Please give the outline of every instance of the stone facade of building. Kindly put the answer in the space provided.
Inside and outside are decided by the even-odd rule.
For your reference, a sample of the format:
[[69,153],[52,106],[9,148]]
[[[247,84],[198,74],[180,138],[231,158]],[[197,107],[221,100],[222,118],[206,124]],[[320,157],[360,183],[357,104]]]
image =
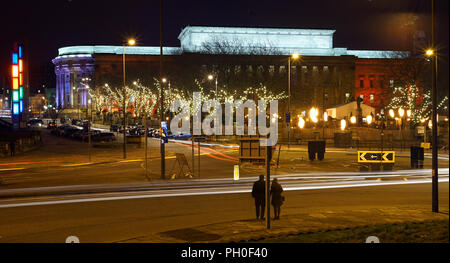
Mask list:
[[[389,74],[385,66],[397,51],[377,51],[351,50],[333,47],[333,30],[285,29],[263,28],[203,27],[187,26],[179,35],[181,47],[163,47],[163,77],[167,77],[173,86],[195,91],[194,79],[200,81],[205,88],[215,86],[206,79],[207,75],[212,74],[217,78],[219,88],[238,90],[263,85],[276,92],[288,92],[288,57],[294,53],[300,54],[300,59],[291,61],[291,98],[292,116],[313,106],[324,109],[353,100],[363,94],[365,103],[378,109],[382,103],[386,103],[383,97],[389,83]],[[106,84],[119,86],[123,86],[123,57],[126,64],[126,82],[128,86],[138,79],[144,86],[154,87],[154,78],[159,78],[159,47],[122,46],[73,46],[59,49],[59,55],[54,60],[57,83],[57,107],[64,108],[85,106],[87,102],[87,89]],[[281,107],[286,107],[285,103],[281,103]]]

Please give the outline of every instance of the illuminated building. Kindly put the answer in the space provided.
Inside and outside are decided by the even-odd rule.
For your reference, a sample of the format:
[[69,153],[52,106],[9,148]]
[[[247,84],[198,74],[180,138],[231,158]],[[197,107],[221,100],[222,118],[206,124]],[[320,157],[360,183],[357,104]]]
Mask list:
[[[314,106],[320,108],[327,108],[352,101],[357,95],[355,91],[355,74],[360,60],[379,60],[388,61],[398,53],[394,51],[350,50],[346,48],[333,47],[333,36],[336,30],[223,27],[186,26],[178,36],[180,47],[163,47],[163,72],[170,80],[172,86],[194,87],[194,78],[208,86],[207,76],[212,73],[217,76],[219,88],[225,86],[231,89],[243,89],[257,86],[262,83],[270,89],[282,90],[286,87],[288,55],[299,53],[301,58],[291,64],[291,89],[293,114],[298,114],[300,110]],[[87,94],[82,88],[82,78],[91,78],[90,87],[98,87],[107,83],[112,86],[122,87],[122,46],[70,46],[58,49],[58,56],[54,59],[56,78],[57,106],[61,108],[72,108],[86,105]],[[146,86],[153,87],[154,78],[159,78],[159,47],[125,46],[127,77],[129,85],[138,79]]]

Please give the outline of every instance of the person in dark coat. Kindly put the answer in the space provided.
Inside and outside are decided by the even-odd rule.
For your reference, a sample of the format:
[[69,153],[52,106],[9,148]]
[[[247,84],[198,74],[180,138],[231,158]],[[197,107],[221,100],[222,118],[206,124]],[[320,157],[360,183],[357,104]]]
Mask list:
[[255,200],[256,214],[256,218],[259,219],[266,219],[264,218],[265,206],[265,186],[264,175],[259,175],[259,180],[254,183],[252,191],[252,196]]
[[283,203],[284,199],[284,197],[280,194],[283,192],[283,188],[282,187],[278,182],[277,178],[275,178],[272,182],[270,193],[272,197],[271,204],[273,205],[274,209],[274,220],[279,219],[280,215],[281,207]]

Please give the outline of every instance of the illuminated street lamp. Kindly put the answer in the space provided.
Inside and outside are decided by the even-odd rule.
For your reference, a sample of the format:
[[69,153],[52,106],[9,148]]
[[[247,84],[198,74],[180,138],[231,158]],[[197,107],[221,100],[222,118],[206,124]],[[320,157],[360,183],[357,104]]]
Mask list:
[[211,80],[215,79],[215,90],[216,88],[215,94],[217,95],[215,95],[217,99],[218,85],[218,79],[217,74],[214,78],[214,75],[210,74],[207,77],[209,81],[213,81]]
[[[292,60],[296,60],[300,57],[298,53],[293,53],[292,55],[288,57],[288,113],[290,118],[290,106],[291,90],[290,86],[291,86],[290,76],[291,64],[291,58]],[[290,147],[290,119],[289,117],[288,130],[288,147]]]
[[[123,142],[123,158],[126,159],[126,90],[125,85],[126,87],[126,81],[125,54],[125,46],[126,44],[124,42],[123,47],[123,106]],[[133,46],[136,44],[136,40],[134,39],[128,39],[127,43],[129,46]]]
[[351,116],[350,121],[350,123],[355,124],[357,121],[356,116]]
[[405,111],[403,108],[399,108],[398,111],[400,118],[403,118]]
[[432,58],[432,90],[431,94],[432,104],[432,113],[431,117],[432,123],[432,212],[439,212],[438,197],[438,152],[437,145],[438,143],[437,138],[438,134],[437,127],[437,75],[438,59],[436,49],[436,17],[435,13],[436,5],[436,1],[432,0],[431,3],[431,36],[431,48],[427,49],[425,53],[426,57]]
[[412,113],[410,109],[409,108],[406,112],[408,118],[411,117],[411,113]]
[[328,113],[326,112],[324,112],[323,117],[324,121],[327,122],[328,120]]

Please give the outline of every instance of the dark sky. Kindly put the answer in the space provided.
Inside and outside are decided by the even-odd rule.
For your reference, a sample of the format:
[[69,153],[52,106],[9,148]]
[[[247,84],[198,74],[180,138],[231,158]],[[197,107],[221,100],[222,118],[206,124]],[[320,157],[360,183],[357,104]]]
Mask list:
[[[185,26],[190,25],[314,28],[335,29],[334,46],[356,49],[405,50],[409,47],[403,25],[417,16],[414,27],[425,31],[430,37],[430,26],[431,0],[310,0],[306,1],[230,0],[185,0],[181,1],[167,0],[163,3],[164,45],[171,46],[179,46],[178,35]],[[14,41],[21,40],[27,44],[30,52],[32,83],[45,80],[38,80],[48,73],[42,72],[56,55],[58,48],[73,45],[120,45],[126,37],[136,36],[140,45],[153,46],[159,45],[159,1],[149,0],[102,1],[94,0],[47,0],[43,1],[2,1],[0,10],[0,25],[1,29],[0,56],[1,75],[9,74],[10,53]],[[448,70],[448,6],[449,0],[436,0],[438,16],[438,43],[441,48],[442,63]]]

